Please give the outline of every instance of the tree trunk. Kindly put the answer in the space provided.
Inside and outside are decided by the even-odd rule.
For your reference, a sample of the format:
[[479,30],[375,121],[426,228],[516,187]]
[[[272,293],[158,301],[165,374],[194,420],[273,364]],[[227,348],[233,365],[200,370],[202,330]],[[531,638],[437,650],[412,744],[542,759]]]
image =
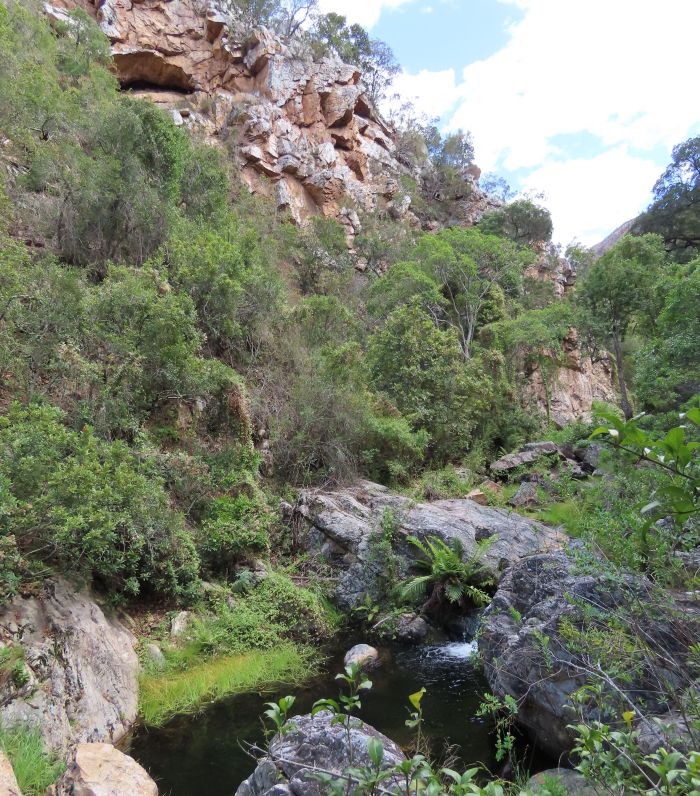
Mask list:
[[618,329],[614,327],[612,342],[616,363],[616,367],[618,382],[620,393],[621,404],[625,420],[631,419],[633,415],[632,408],[628,396],[626,383],[624,375],[622,353],[620,334]]

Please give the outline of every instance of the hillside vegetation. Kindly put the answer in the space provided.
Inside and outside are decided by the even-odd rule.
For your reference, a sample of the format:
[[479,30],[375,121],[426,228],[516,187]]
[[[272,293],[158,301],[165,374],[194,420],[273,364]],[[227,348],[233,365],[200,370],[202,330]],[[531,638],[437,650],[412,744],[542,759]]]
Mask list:
[[[156,722],[209,696],[257,683],[249,668],[262,668],[264,680],[308,674],[311,644],[331,636],[341,619],[329,605],[324,573],[309,573],[278,506],[304,486],[338,484],[361,476],[422,498],[460,496],[481,480],[488,462],[530,440],[552,436],[558,443],[580,443],[599,425],[591,420],[559,430],[533,402],[530,377],[537,370],[547,391],[568,354],[564,344],[573,326],[589,356],[611,361],[625,423],[616,407],[599,407],[612,444],[628,441],[623,450],[603,456],[605,479],[583,484],[562,476],[543,498],[537,515],[564,528],[614,568],[647,576],[660,586],[692,591],[699,584],[687,556],[698,548],[698,424],[700,377],[699,138],[680,144],[656,188],[655,200],[636,228],[597,260],[579,246],[562,253],[553,245],[550,213],[528,198],[504,203],[471,228],[447,225],[429,234],[382,211],[366,218],[350,252],[342,225],[319,216],[300,228],[266,199],[252,196],[238,183],[233,155],[197,139],[154,105],[122,91],[110,67],[109,43],[88,15],[77,11],[51,28],[37,2],[0,1],[0,603],[36,589],[47,578],[63,572],[97,589],[110,603],[165,618],[168,611],[191,605],[201,614],[185,648],[167,649],[165,670],[146,675],[147,713]],[[431,157],[439,184],[415,196],[416,211],[435,194],[455,196],[474,155],[468,134],[448,137],[407,114],[395,136],[409,158],[417,151]],[[395,62],[377,45],[331,14],[317,32],[316,45],[368,62],[376,100],[386,91]],[[556,297],[552,275],[564,255],[578,270],[577,285]],[[294,15],[275,22],[294,37]]]

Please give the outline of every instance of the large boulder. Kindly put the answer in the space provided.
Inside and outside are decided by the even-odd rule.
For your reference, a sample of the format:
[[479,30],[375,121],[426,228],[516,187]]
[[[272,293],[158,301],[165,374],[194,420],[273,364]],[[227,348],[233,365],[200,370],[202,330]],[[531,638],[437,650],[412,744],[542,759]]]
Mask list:
[[116,619],[108,617],[90,595],[77,591],[64,579],[53,579],[46,582],[38,596],[17,598],[0,610],[0,636],[4,645],[20,648],[24,661],[11,678],[0,680],[0,720],[4,726],[30,725],[38,728],[48,748],[63,754],[71,743],[83,741],[117,741],[129,730],[137,716],[138,682],[139,664],[133,635]]
[[524,556],[559,549],[565,544],[566,538],[557,530],[509,511],[480,505],[470,499],[453,499],[419,503],[368,481],[360,481],[356,485],[328,492],[311,490],[303,492],[294,508],[292,520],[306,526],[305,542],[307,549],[329,562],[338,572],[336,599],[342,608],[354,608],[368,596],[375,599],[380,598],[386,574],[386,563],[382,549],[389,542],[397,559],[401,574],[406,574],[418,551],[407,541],[410,535],[423,540],[435,536],[449,543],[456,539],[463,547],[465,559],[476,553],[477,540],[492,540],[483,558],[484,570],[494,577]]
[[109,744],[99,743],[80,743],[72,750],[65,772],[50,792],[52,796],[158,796],[158,789],[155,782],[138,763]]
[[610,708],[602,712],[596,699],[579,705],[586,721],[601,719],[615,723],[625,711],[632,709],[641,730],[655,717],[668,718],[675,699],[694,686],[688,660],[690,647],[700,636],[700,607],[674,601],[673,597],[641,577],[604,574],[602,561],[590,568],[561,553],[531,556],[517,563],[502,577],[497,593],[484,613],[479,645],[489,686],[498,697],[512,696],[518,703],[518,720],[532,733],[539,745],[555,756],[570,750],[575,739],[569,725],[577,719],[570,702],[573,693],[588,683],[600,685]]
[[[315,777],[316,772],[327,772],[340,777],[349,766],[358,767],[369,766],[368,742],[374,738],[381,740],[384,751],[384,767],[389,768],[405,760],[405,756],[397,744],[370,726],[358,719],[351,719],[349,738],[345,727],[339,723],[332,723],[333,715],[328,711],[322,711],[314,716],[306,715],[295,717],[291,720],[291,730],[283,735],[277,735],[270,744],[268,754],[258,764],[253,774],[240,785],[235,796],[283,796],[288,793],[297,796],[320,796],[328,791]],[[398,783],[391,778],[381,784],[384,789],[389,790]]]

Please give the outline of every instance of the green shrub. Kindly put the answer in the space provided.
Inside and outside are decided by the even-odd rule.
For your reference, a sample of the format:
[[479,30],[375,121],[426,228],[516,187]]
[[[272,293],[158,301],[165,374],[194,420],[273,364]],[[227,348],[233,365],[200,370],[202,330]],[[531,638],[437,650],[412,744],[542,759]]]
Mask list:
[[87,428],[78,433],[64,426],[62,412],[51,407],[14,405],[6,416],[0,417],[0,475],[4,478],[13,503],[9,510],[9,519],[17,546],[22,552],[63,568],[74,574],[93,578],[115,595],[134,595],[144,590],[180,597],[188,596],[197,582],[198,560],[191,540],[184,527],[182,517],[171,509],[160,479],[152,468],[143,463],[121,443],[103,443]]
[[229,572],[235,563],[248,554],[262,553],[267,551],[269,543],[269,530],[273,516],[260,497],[241,494],[234,497],[223,496],[212,500],[206,512],[199,533],[198,547],[203,565],[213,572]]

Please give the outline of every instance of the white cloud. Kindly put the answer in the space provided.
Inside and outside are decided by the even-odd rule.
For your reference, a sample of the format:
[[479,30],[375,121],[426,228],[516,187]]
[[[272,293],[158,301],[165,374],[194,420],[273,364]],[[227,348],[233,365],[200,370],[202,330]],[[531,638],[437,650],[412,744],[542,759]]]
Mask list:
[[[420,95],[418,106],[457,107],[447,122],[450,129],[462,128],[473,131],[478,164],[486,171],[536,170],[522,182],[529,188],[536,176],[554,183],[549,203],[557,223],[557,238],[565,238],[574,215],[578,216],[581,238],[585,229],[608,231],[639,210],[661,168],[643,154],[660,146],[670,153],[672,145],[686,138],[700,118],[700,111],[693,99],[693,77],[697,72],[697,56],[688,33],[700,28],[700,2],[693,0],[499,0],[520,7],[523,17],[509,28],[509,42],[491,57],[469,64],[454,85],[452,101],[445,72],[436,72],[437,99],[428,73],[402,76],[401,91]],[[589,159],[566,160],[567,152],[557,145],[556,136],[587,134],[591,142]],[[608,201],[619,190],[632,197],[632,183],[639,188],[636,206]],[[577,198],[584,192],[593,202],[591,174],[597,175],[597,206],[589,208]],[[611,214],[604,217],[601,201],[603,195]]]
[[528,188],[545,193],[546,199],[544,203],[552,211],[556,239],[565,245],[575,238],[589,246],[600,241],[615,227],[636,215],[649,198],[649,191],[660,171],[656,161],[631,155],[623,145],[591,158],[580,158],[546,163],[529,174],[527,178]]
[[410,75],[404,72],[396,77],[392,85],[391,92],[399,95],[401,101],[411,101],[419,112],[425,114],[429,117],[442,116],[452,110],[458,100],[458,96],[456,92],[456,72],[451,68],[446,70],[433,72],[426,70],[421,70],[417,75]]
[[384,9],[395,9],[415,0],[319,0],[319,8],[324,13],[335,12],[346,17],[349,24],[358,23],[369,29],[375,25]]

